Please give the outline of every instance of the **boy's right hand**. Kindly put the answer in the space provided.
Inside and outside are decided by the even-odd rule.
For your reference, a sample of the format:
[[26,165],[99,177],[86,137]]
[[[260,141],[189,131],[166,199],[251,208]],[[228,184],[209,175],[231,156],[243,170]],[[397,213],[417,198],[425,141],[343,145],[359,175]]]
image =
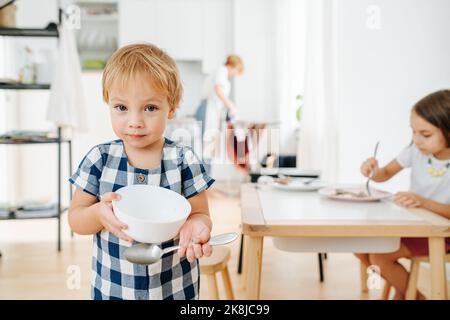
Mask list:
[[127,235],[122,231],[128,228],[126,224],[118,220],[113,211],[112,202],[114,200],[121,200],[120,194],[112,192],[104,194],[98,204],[97,217],[100,222],[104,227],[107,230],[112,233],[117,237],[125,241],[133,242],[133,239]]
[[361,173],[366,177],[372,177],[376,175],[378,173],[379,169],[378,161],[373,157],[370,157],[372,158],[368,158],[366,161],[365,160],[361,166]]

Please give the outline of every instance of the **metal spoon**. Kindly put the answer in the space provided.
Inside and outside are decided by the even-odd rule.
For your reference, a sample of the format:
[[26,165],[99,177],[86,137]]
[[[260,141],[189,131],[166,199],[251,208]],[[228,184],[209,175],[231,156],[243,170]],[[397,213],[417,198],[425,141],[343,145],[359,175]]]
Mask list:
[[[152,264],[160,260],[163,255],[179,249],[180,245],[169,247],[162,249],[158,245],[152,244],[141,243],[125,249],[124,254],[125,258],[131,263],[142,264],[147,265]],[[223,245],[229,243],[233,241],[238,237],[237,233],[232,232],[218,235],[211,237],[207,244],[212,245],[210,246]]]
[[[372,196],[372,195],[369,188],[369,182],[370,182],[372,178],[374,173],[372,173],[368,178],[366,184],[366,189],[368,196]],[[376,144],[374,152],[374,156],[372,157],[376,158],[378,147],[380,142],[378,141]]]

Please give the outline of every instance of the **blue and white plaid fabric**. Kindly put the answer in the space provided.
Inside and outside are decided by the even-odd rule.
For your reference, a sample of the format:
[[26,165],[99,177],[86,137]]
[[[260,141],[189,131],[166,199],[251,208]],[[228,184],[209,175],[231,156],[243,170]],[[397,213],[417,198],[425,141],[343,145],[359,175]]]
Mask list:
[[[137,299],[141,300],[156,299],[197,299],[199,290],[199,275],[198,260],[190,264],[185,257],[180,258],[176,252],[165,255],[159,262],[149,266],[134,264],[127,261],[123,255],[124,250],[132,244],[122,240],[106,230],[102,230],[94,236],[92,267],[92,299]],[[69,181],[84,191],[100,199],[101,195],[110,192],[114,192],[125,186],[133,184],[145,184],[158,185],[179,193],[188,198],[192,197],[211,186],[214,180],[206,174],[201,161],[197,158],[192,149],[165,139],[162,155],[160,169],[141,169],[133,167],[129,163],[124,149],[122,140],[117,140],[96,146],[90,150],[81,162],[75,174],[70,177]],[[178,244],[178,238],[160,244],[163,248]]]

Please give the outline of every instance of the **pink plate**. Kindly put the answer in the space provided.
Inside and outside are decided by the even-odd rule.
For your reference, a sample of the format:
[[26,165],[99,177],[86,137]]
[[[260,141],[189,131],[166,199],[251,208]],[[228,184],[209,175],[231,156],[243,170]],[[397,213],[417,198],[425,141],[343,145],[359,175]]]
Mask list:
[[365,185],[333,185],[335,186],[330,186],[319,189],[319,194],[323,195],[332,199],[349,201],[362,202],[370,202],[379,201],[383,199],[388,198],[392,196],[392,194],[386,191],[383,191],[372,187],[370,188],[371,196],[368,196]]

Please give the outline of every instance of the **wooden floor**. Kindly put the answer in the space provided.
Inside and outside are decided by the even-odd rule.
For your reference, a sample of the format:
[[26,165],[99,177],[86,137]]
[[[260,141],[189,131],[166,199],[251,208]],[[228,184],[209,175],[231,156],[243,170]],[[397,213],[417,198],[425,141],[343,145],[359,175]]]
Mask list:
[[[58,254],[56,246],[56,220],[46,220],[0,221],[0,250],[4,256],[0,258],[0,299],[90,299],[90,266],[92,238],[88,236],[75,236],[71,238],[65,214],[63,224],[63,250]],[[378,289],[366,294],[361,294],[359,279],[359,264],[351,254],[328,254],[328,259],[324,262],[325,280],[322,284],[319,280],[317,254],[303,254],[283,252],[273,247],[271,239],[265,239],[261,295],[261,299],[378,299],[381,293]],[[239,200],[236,196],[216,196],[209,199],[214,225],[213,234],[234,231],[239,232],[240,215]],[[236,273],[239,248],[239,240],[230,245],[232,254],[229,266],[234,292],[237,299],[245,298],[241,276]],[[421,269],[419,287],[427,296],[430,290],[428,284],[429,275],[427,269]],[[208,299],[206,280],[202,277],[200,295],[200,299]],[[219,292],[223,298],[223,286],[219,277]]]

